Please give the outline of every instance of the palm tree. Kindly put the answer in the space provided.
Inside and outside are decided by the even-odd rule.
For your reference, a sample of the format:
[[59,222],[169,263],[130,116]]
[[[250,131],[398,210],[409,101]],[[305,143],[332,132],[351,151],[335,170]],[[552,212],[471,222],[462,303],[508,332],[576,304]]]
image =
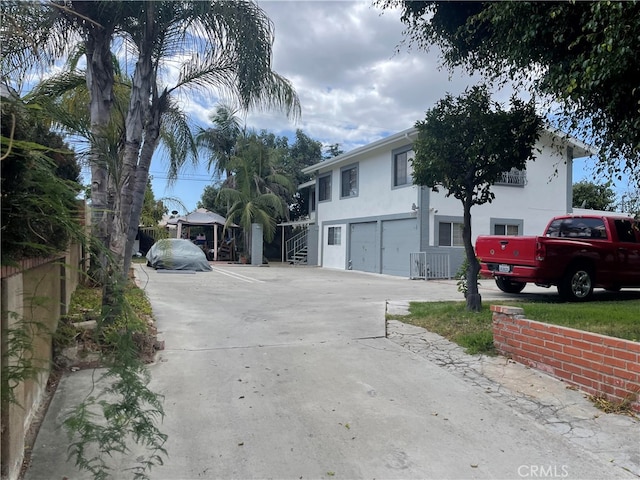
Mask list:
[[217,106],[215,113],[211,114],[210,119],[214,126],[213,128],[203,129],[201,127],[196,135],[196,144],[208,153],[208,170],[214,172],[218,177],[225,173],[228,178],[231,174],[229,167],[234,151],[238,137],[241,135],[242,131],[240,120],[237,115],[239,110],[225,104],[221,104]]
[[233,173],[226,179],[218,194],[221,200],[226,201],[230,206],[227,216],[225,229],[236,223],[244,230],[244,244],[245,252],[249,250],[251,226],[254,222],[262,225],[266,242],[274,239],[277,218],[287,217],[288,211],[286,199],[289,192],[293,189],[293,185],[288,177],[277,172],[274,167],[274,158],[271,151],[256,133],[252,132],[239,138],[236,147],[236,153],[230,160],[229,167]]
[[[138,223],[151,158],[156,145],[162,123],[162,111],[178,91],[194,91],[209,94],[212,89],[235,98],[243,109],[258,108],[272,108],[283,109],[292,117],[298,116],[300,111],[298,99],[290,83],[271,69],[271,60],[273,37],[272,25],[262,10],[253,1],[218,1],[208,2],[145,1],[140,3],[139,17],[132,27],[124,27],[139,52],[133,78],[133,84],[126,126],[126,143],[120,186],[120,202],[114,216],[111,249],[119,260],[124,260],[123,273],[127,271],[131,258],[130,254]],[[185,52],[191,53],[180,66],[178,78],[173,86],[160,85],[160,74],[167,62]],[[129,234],[126,249],[120,242],[127,229]],[[130,188],[135,181],[135,189]]]
[[[299,116],[300,108],[296,94],[290,83],[271,69],[273,30],[271,22],[255,3],[248,0],[195,2],[147,1],[138,2],[85,1],[30,3],[3,1],[3,20],[10,18],[13,31],[29,33],[15,38],[24,38],[17,49],[12,41],[3,50],[3,73],[18,65],[34,63],[21,61],[27,58],[48,62],[67,53],[67,47],[81,39],[85,49],[87,61],[86,80],[90,95],[92,146],[92,205],[96,211],[93,217],[99,221],[93,228],[114,254],[117,261],[116,273],[123,277],[130,263],[130,255],[126,254],[133,245],[152,156],[159,142],[164,112],[170,111],[171,96],[179,91],[215,92],[236,99],[242,108],[284,109],[291,117]],[[101,155],[108,148],[100,143],[111,115],[114,78],[111,47],[116,36],[126,48],[133,48],[137,56],[127,117],[124,153],[121,166],[112,176],[115,183],[114,206],[108,204],[109,173]],[[161,85],[160,78],[168,61],[183,60],[174,86]],[[184,159],[174,158],[172,171],[176,173]],[[113,212],[113,222],[107,216],[107,212]],[[37,43],[26,42],[31,38],[39,39]]]
[[[91,140],[89,155],[91,176],[92,233],[98,244],[109,246],[109,214],[112,210],[108,190],[110,183],[108,163],[104,153],[109,151],[108,141],[110,120],[113,106],[113,94],[114,76],[111,48],[113,39],[120,25],[129,14],[133,2],[82,1],[22,2],[18,0],[3,0],[2,5],[2,76],[20,84],[33,65],[45,68],[56,60],[69,54],[69,49],[81,42],[86,59],[85,81],[89,92],[89,109]],[[102,247],[98,260],[103,279],[107,263],[106,250]]]

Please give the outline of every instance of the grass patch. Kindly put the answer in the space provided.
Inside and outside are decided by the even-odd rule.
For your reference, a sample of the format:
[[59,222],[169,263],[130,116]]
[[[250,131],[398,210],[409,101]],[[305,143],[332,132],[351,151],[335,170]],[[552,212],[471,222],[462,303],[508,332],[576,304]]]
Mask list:
[[483,304],[481,312],[476,313],[467,311],[465,302],[411,302],[409,309],[410,314],[406,316],[387,316],[390,318],[421,327],[438,334],[464,347],[470,353],[495,354],[491,329],[491,313],[489,309],[489,304]]
[[[95,320],[99,319],[102,306],[102,289],[99,287],[91,287],[81,284],[76,289],[72,295],[67,317],[75,321]],[[152,316],[152,308],[143,290],[142,290],[130,282],[125,290],[125,299],[135,315],[140,321]]]
[[100,339],[96,338],[96,328],[80,328],[73,324],[77,322],[96,321],[100,320],[102,305],[102,288],[79,285],[72,295],[68,314],[61,318],[53,338],[56,351],[71,346],[75,343],[84,351],[111,351],[125,331],[130,333],[143,361],[150,361],[154,353],[156,331],[153,322],[153,312],[145,293],[131,281],[125,289],[125,297],[126,305],[123,315],[118,317],[114,324],[103,326]]
[[[524,309],[525,318],[634,341],[640,341],[640,300],[629,300],[576,303],[563,303],[546,300],[536,302],[500,301],[499,304],[519,307]],[[490,302],[483,302],[482,310],[477,313],[466,311],[466,302],[411,302],[408,316],[387,316],[390,318],[421,327],[438,334],[464,347],[469,354],[477,353],[494,354],[493,342],[491,326],[492,314],[489,309]]]

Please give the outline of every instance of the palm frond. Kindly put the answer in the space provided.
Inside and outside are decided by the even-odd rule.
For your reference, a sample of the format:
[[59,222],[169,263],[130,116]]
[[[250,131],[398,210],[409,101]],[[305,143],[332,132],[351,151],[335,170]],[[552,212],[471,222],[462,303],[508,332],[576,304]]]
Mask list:
[[160,136],[169,153],[169,182],[176,181],[178,171],[190,158],[195,165],[198,159],[197,145],[187,118],[185,112],[179,108],[177,104],[168,97],[168,103],[165,111],[162,115],[162,120]]
[[182,87],[206,93],[214,89],[219,92],[220,96],[228,95],[233,96],[237,96],[236,78],[237,78],[237,65],[232,55],[220,49],[202,54],[194,53],[182,63],[178,80],[175,86],[170,89],[172,91]]

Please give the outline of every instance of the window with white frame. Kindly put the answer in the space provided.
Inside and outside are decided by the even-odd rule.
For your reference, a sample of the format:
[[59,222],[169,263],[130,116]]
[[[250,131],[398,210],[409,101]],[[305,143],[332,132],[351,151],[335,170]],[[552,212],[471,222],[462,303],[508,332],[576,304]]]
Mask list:
[[413,150],[408,149],[404,151],[397,151],[393,153],[393,186],[395,187],[407,185],[412,183],[412,167],[410,162],[413,158]]
[[328,245],[340,245],[341,243],[341,227],[328,227]]
[[318,200],[319,202],[331,200],[331,174],[327,174],[318,178]]
[[463,246],[463,223],[453,222],[439,222],[438,245],[441,246]]
[[358,196],[358,164],[345,167],[341,168],[341,198],[345,198]]

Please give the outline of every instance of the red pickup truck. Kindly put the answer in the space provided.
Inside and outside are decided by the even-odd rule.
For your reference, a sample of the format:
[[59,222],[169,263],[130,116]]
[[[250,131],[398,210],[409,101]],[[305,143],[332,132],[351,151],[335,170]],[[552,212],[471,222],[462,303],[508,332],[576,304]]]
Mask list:
[[545,287],[556,286],[560,295],[569,301],[583,301],[590,297],[595,287],[616,291],[624,287],[640,287],[640,226],[634,219],[620,216],[576,215],[554,217],[547,226],[544,236],[533,237],[515,236],[479,236],[476,241],[476,253],[481,265],[480,275],[484,278],[494,278],[498,287],[505,292],[519,294],[528,282]]

